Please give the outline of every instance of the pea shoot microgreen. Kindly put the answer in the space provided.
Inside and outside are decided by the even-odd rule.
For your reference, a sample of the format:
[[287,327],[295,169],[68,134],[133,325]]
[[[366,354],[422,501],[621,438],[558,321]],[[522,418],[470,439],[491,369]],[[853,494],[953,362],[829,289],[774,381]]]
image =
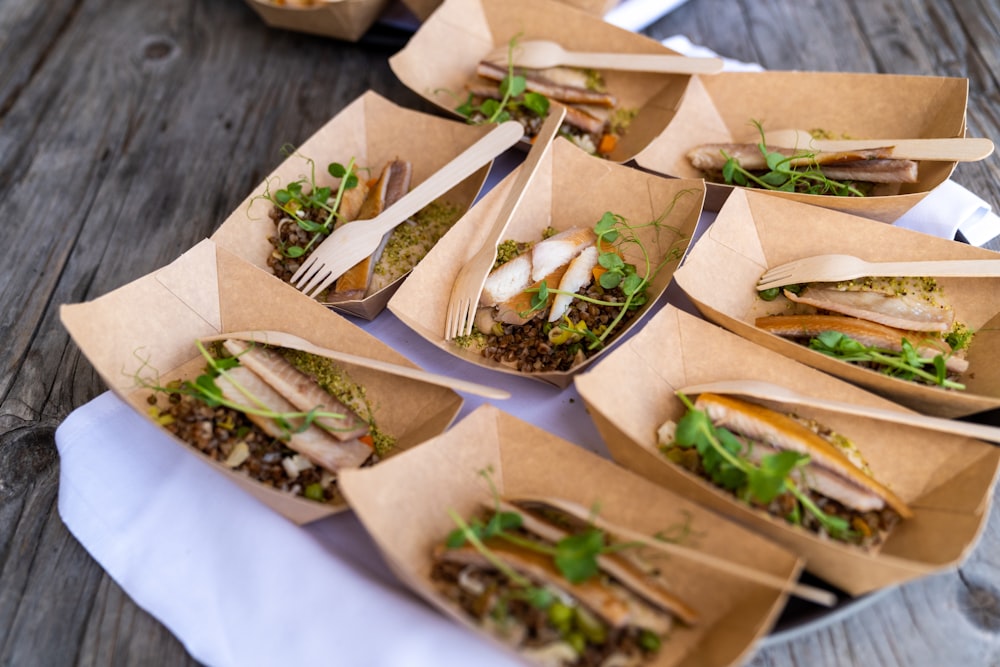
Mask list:
[[686,395],[678,391],[677,395],[687,408],[687,412],[677,423],[673,445],[683,448],[694,447],[700,456],[703,468],[713,482],[748,502],[766,505],[782,494],[789,493],[797,501],[792,512],[786,519],[794,523],[801,523],[803,510],[811,514],[831,536],[841,539],[850,539],[853,535],[848,520],[824,513],[795,482],[792,473],[808,464],[809,455],[787,450],[762,456],[758,465],[747,459],[751,447],[726,428],[715,426],[705,411],[697,409]]
[[790,156],[776,150],[769,150],[766,144],[765,133],[760,123],[755,120],[752,122],[759,132],[761,140],[757,145],[766,162],[768,171],[762,174],[756,174],[742,167],[737,158],[721,151],[726,160],[722,169],[722,176],[726,184],[753,187],[776,191],[795,192],[810,194],[861,197],[866,195],[850,182],[836,181],[825,176],[817,163],[813,159],[805,168],[793,162],[813,158],[816,153],[797,152]]
[[[590,350],[601,348],[629,313],[643,306],[648,300],[648,287],[661,269],[680,258],[683,249],[678,244],[687,241],[679,229],[663,224],[684,192],[679,193],[664,213],[650,222],[634,225],[621,215],[606,211],[594,226],[599,251],[598,264],[603,270],[598,279],[599,284],[605,291],[620,288],[625,301],[613,301],[598,299],[579,293],[572,294],[577,299],[598,305],[615,307],[619,310],[614,319],[599,331],[590,331],[583,321],[574,323],[565,316],[549,334],[550,343],[560,344],[581,338],[586,339]],[[637,232],[645,228],[654,228],[658,233],[665,229],[670,230],[675,238],[674,243],[657,263]],[[536,288],[532,288],[531,310],[526,315],[543,310],[547,306],[550,295],[566,293],[552,288],[544,281]],[[642,269],[641,274],[635,264],[626,262],[623,258],[625,246],[634,246],[638,251]]]
[[467,119],[470,123],[481,124],[501,123],[526,112],[542,118],[547,115],[550,103],[547,97],[539,93],[527,90],[527,82],[525,77],[515,73],[513,62],[513,52],[520,36],[516,36],[508,42],[507,73],[499,83],[500,100],[490,98],[483,100],[478,104],[474,104],[474,96],[471,92],[464,103],[454,110]]
[[940,353],[931,358],[922,356],[908,339],[903,338],[900,351],[868,346],[838,331],[826,331],[809,340],[809,348],[828,356],[848,362],[878,364],[884,374],[907,380],[917,380],[951,389],[964,390],[966,385],[948,379],[945,355]]
[[[345,192],[358,186],[357,168],[353,156],[346,165],[336,162],[329,163],[326,169],[329,175],[339,180],[336,190],[329,186],[320,186],[317,181],[315,161],[306,157],[310,170],[308,181],[303,177],[272,193],[269,182],[261,197],[270,202],[286,216],[279,224],[295,224],[307,233],[312,234],[310,240],[305,246],[295,245],[280,247],[282,254],[290,258],[302,257],[315,245],[332,232],[335,225],[340,219],[338,211]],[[289,147],[285,147],[286,155],[295,153]]]
[[[499,504],[499,496],[491,478],[491,470],[487,468],[479,472],[489,483],[497,503],[489,519],[485,521],[477,517],[467,522],[453,510],[449,510],[449,515],[458,527],[449,534],[445,542],[446,548],[459,548],[469,543],[525,593],[528,599],[536,603],[553,601],[551,592],[535,586],[512,568],[485,543],[490,540],[501,540],[550,558],[562,576],[572,583],[581,583],[599,574],[598,558],[602,555],[640,546],[631,542],[613,542],[607,533],[591,524],[584,530],[569,534],[554,544],[542,543],[519,532],[524,522],[521,512],[502,510]],[[548,605],[540,604],[543,609]]]
[[[282,431],[282,439],[286,439],[295,433],[302,432],[314,424],[324,427],[316,421],[321,418],[342,419],[344,414],[322,411],[318,407],[308,411],[289,411],[281,412],[273,410],[235,378],[227,372],[240,365],[237,357],[216,357],[199,341],[195,341],[196,346],[199,352],[206,361],[206,370],[192,381],[172,382],[162,386],[157,378],[151,379],[142,378],[136,375],[136,380],[139,385],[156,393],[183,395],[191,396],[211,407],[223,406],[248,415],[260,416],[274,421]],[[238,402],[225,397],[217,381],[221,377],[231,384],[247,401]]]

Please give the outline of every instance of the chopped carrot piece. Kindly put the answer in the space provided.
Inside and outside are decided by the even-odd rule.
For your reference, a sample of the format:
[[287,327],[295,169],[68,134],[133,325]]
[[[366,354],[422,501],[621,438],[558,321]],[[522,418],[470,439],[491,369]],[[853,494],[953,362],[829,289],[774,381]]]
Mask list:
[[603,155],[611,153],[617,145],[617,137],[613,134],[604,134],[601,138],[596,152]]
[[358,440],[363,443],[367,445],[374,450],[374,440],[373,435],[367,434],[362,436],[359,436]]

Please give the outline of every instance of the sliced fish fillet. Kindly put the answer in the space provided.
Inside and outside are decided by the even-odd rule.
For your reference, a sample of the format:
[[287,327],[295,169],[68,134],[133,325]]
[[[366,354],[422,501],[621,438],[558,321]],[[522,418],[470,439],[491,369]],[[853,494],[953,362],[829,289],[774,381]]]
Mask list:
[[556,294],[552,302],[548,317],[549,322],[559,321],[569,308],[577,292],[591,283],[593,279],[593,269],[597,266],[599,253],[596,244],[586,248],[570,262],[558,285],[558,289],[564,293]]
[[[287,447],[297,452],[316,465],[334,473],[342,469],[359,467],[372,455],[370,447],[356,439],[342,442],[334,438],[326,431],[312,424],[305,430],[289,434],[271,418],[248,413],[249,419],[271,437],[283,439]],[[250,405],[250,399],[237,389],[226,377],[230,377],[247,390],[270,410],[284,413],[293,412],[298,409],[287,401],[267,383],[245,366],[236,366],[218,379],[217,383],[224,396],[235,403]]]
[[946,333],[954,326],[954,312],[949,308],[929,302],[927,295],[918,293],[888,294],[877,291],[839,289],[833,284],[809,285],[797,295],[785,289],[784,296],[790,300],[822,309],[880,323],[890,327],[912,331],[930,331]]
[[240,363],[253,371],[300,411],[308,411],[318,408],[326,412],[336,413],[343,416],[339,418],[328,417],[315,420],[317,424],[328,431],[337,439],[343,441],[350,441],[368,433],[370,427],[348,407],[326,392],[310,378],[301,372],[280,356],[259,346],[236,340],[226,340],[223,345],[232,354],[238,356]]
[[549,275],[557,268],[567,264],[586,247],[596,243],[596,235],[592,229],[581,227],[573,227],[554,235],[534,245],[531,251],[532,270],[531,275],[532,281],[538,281]]

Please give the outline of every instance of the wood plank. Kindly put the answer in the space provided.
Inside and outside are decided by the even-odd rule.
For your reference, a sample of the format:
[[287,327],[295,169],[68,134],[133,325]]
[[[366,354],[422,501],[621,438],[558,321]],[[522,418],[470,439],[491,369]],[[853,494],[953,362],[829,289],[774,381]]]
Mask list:
[[[267,28],[243,2],[179,4],[163,0],[135,3],[113,0],[5,1],[0,16],[0,203],[8,215],[0,229],[0,422],[0,664],[97,665],[196,664],[170,632],[128,598],[70,534],[57,516],[58,459],[53,440],[54,427],[70,412],[105,389],[58,323],[57,304],[93,298],[164,265],[208,234],[281,159],[281,145],[301,142],[368,87],[410,108],[436,111],[397,81],[385,61],[393,49],[347,43]],[[723,54],[774,69],[845,70],[970,77],[969,134],[1000,138],[997,74],[1000,69],[1000,5],[989,0],[914,3],[897,0],[818,2],[691,0],[645,32],[657,39],[680,33]],[[997,544],[1000,532],[994,515],[980,545],[960,570],[911,583],[844,619],[759,652],[750,665],[1000,664]],[[1000,206],[1000,159],[995,155],[982,162],[961,165],[953,177],[996,208]]]

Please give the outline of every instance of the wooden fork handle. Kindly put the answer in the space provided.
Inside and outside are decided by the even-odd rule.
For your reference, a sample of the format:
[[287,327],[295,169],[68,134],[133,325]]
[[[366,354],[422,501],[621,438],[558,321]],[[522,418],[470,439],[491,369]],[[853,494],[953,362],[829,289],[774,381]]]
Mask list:
[[493,225],[483,246],[496,246],[507,227],[524,195],[531,180],[548,146],[556,135],[566,114],[566,107],[552,101],[548,115],[542,126],[534,138],[534,142],[525,160],[520,166],[517,176],[504,201],[503,206]]
[[499,125],[402,197],[380,215],[366,223],[369,230],[378,230],[383,235],[429,204],[522,138],[524,134],[523,126],[517,121],[510,120]]
[[685,74],[714,74],[723,70],[724,62],[721,58],[703,57],[690,57],[678,55],[634,54],[610,53],[592,53],[572,52],[566,54],[564,65],[598,69]]
[[925,139],[874,140],[813,140],[809,148],[825,151],[839,152],[881,148],[891,146],[891,156],[900,159],[965,162],[982,160],[994,152],[994,143],[988,138],[929,138]]
[[858,275],[869,276],[952,277],[1000,277],[1000,259],[983,259],[979,260],[943,260],[900,262],[883,262],[875,263],[865,269],[865,273]]

